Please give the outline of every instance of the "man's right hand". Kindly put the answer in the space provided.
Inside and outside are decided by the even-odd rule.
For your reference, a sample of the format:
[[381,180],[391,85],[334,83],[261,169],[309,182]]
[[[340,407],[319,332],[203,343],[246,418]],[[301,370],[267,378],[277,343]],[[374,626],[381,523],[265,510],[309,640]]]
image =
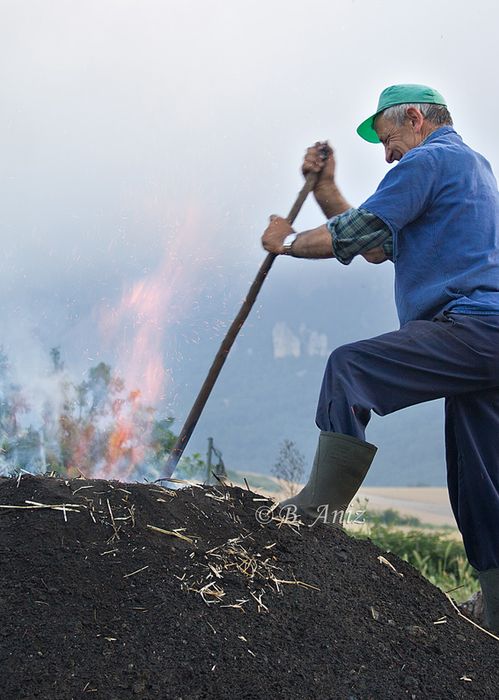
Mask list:
[[348,210],[351,206],[343,196],[336,184],[335,179],[335,160],[333,150],[327,142],[317,142],[307,149],[302,167],[302,171],[305,177],[312,172],[318,174],[318,178],[317,183],[314,188],[314,197],[328,220],[329,219]]
[[386,254],[382,246],[374,248],[368,250],[360,254],[369,262],[375,264],[379,264],[388,260],[389,259]]
[[327,142],[317,142],[307,149],[302,167],[302,172],[305,177],[311,172],[318,173],[319,176],[316,188],[325,184],[330,185],[334,182],[335,168],[335,160],[333,151]]

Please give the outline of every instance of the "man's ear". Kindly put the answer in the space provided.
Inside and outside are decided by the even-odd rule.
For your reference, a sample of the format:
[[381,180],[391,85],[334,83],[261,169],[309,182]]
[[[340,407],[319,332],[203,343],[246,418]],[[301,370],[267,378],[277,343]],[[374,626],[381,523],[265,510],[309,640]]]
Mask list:
[[409,119],[416,133],[420,132],[422,128],[424,120],[424,117],[420,110],[414,107],[407,107],[406,113],[407,119]]

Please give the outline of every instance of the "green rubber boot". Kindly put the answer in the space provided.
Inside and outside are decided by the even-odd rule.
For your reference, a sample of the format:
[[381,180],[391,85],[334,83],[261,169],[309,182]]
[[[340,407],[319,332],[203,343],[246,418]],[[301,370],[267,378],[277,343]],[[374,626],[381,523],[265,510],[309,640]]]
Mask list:
[[499,568],[478,572],[484,605],[485,623],[485,627],[494,634],[499,635]]
[[371,444],[350,436],[338,433],[321,431],[312,469],[308,482],[298,494],[279,504],[282,517],[292,518],[294,515],[332,525],[342,526],[349,505],[362,483],[376,454],[377,447]]

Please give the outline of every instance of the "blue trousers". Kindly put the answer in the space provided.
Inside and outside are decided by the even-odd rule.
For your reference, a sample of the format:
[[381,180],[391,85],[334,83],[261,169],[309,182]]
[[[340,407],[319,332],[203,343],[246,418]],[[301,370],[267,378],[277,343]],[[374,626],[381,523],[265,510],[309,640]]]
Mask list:
[[451,504],[471,565],[480,571],[499,567],[499,315],[464,315],[445,312],[431,321],[417,320],[404,325],[400,330],[339,347],[330,356],[325,372],[318,405],[316,423],[321,430],[343,433],[364,440],[366,427],[372,411],[381,416],[415,404],[444,397],[447,480]]

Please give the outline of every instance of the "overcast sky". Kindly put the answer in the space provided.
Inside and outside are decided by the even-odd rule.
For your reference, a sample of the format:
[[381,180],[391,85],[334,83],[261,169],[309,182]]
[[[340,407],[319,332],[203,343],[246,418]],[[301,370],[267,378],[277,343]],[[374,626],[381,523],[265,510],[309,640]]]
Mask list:
[[[105,341],[97,332],[102,309],[112,313],[135,286],[155,279],[167,286],[173,317],[182,316],[181,300],[191,307],[216,279],[230,303],[212,309],[209,322],[214,329],[220,315],[230,319],[242,290],[249,284],[263,255],[258,239],[270,212],[286,214],[301,184],[299,169],[304,150],[314,140],[328,138],[337,152],[339,183],[349,201],[357,205],[370,195],[387,169],[381,148],[362,141],[355,133],[356,125],[374,111],[380,90],[399,81],[431,84],[446,96],[457,130],[499,170],[499,137],[493,121],[499,104],[496,86],[498,7],[493,1],[420,0],[416,5],[393,0],[307,1],[177,0],[0,0],[0,114],[1,236],[0,276],[2,343],[26,363],[34,361],[29,339],[41,345],[79,342],[83,353],[73,361],[91,363]],[[351,297],[352,314],[359,313],[367,286],[391,288],[392,265],[371,266],[359,261],[346,270],[317,273],[347,275],[350,282],[362,278],[362,291]],[[310,201],[296,224],[305,229],[322,222],[316,206]],[[89,341],[89,330],[96,330],[96,339]],[[288,271],[295,276],[303,262]]]

